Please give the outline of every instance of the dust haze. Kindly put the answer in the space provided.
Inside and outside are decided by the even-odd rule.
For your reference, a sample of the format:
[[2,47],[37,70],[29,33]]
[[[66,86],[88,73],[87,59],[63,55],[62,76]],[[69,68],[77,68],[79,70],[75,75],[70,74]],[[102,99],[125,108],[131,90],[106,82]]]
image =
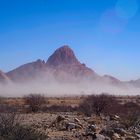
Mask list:
[[31,82],[16,83],[10,82],[12,83],[4,84],[0,85],[0,96],[7,97],[20,97],[33,93],[42,94],[45,96],[53,97],[66,96],[84,95],[97,94],[106,93],[116,95],[138,95],[140,92],[140,88],[137,88],[129,84],[125,84],[122,86],[118,86],[107,83],[94,81],[90,82],[92,81],[82,80],[71,82],[58,81],[53,79],[49,80],[40,80],[38,77],[38,79],[30,81]]

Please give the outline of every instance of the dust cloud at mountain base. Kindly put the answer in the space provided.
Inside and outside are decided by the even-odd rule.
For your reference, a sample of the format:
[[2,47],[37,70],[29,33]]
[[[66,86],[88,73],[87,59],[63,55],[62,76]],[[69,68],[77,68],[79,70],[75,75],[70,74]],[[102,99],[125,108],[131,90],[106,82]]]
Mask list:
[[21,97],[25,95],[27,95],[31,93],[42,94],[45,96],[53,97],[62,96],[69,96],[84,95],[97,94],[106,93],[114,95],[139,95],[140,91],[140,89],[139,88],[131,87],[121,88],[109,85],[104,85],[100,83],[79,83],[75,84],[67,83],[60,83],[56,82],[50,83],[43,83],[33,82],[35,83],[13,84],[13,83],[6,85],[0,86],[0,96],[5,97]]

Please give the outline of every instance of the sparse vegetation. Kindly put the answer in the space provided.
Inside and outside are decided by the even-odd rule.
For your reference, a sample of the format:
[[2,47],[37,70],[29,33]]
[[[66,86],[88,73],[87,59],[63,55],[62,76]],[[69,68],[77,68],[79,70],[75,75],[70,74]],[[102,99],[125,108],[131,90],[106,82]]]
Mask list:
[[20,115],[15,113],[15,112],[11,113],[1,113],[0,116],[0,139],[3,140],[43,140],[47,139],[47,135],[44,134],[31,128],[27,126],[23,126],[19,123],[21,123],[21,117]]
[[135,110],[127,112],[127,114],[124,114],[124,116],[122,118],[121,124],[126,128],[128,129],[136,125],[137,121],[138,122],[140,118],[140,112],[136,111],[138,110]]
[[107,110],[111,109],[112,106],[116,100],[114,96],[109,95],[105,94],[100,94],[102,95],[91,95],[86,98],[82,103],[80,106],[80,108],[85,115],[89,116],[93,115],[91,114],[94,113],[99,116],[100,116],[100,114],[104,112],[106,110],[107,113]]
[[24,97],[25,103],[25,104],[29,106],[29,111],[31,112],[35,112],[40,111],[38,110],[42,107],[40,106],[46,103],[46,100],[44,96],[40,94],[31,94],[29,95]]
[[124,126],[125,127],[128,129],[136,124],[138,120],[139,122],[140,118],[140,106],[137,104],[132,102],[128,102],[123,105],[121,111],[122,109],[121,118],[122,116],[122,121],[121,122]]
[[[135,140],[140,139],[135,134],[139,133],[140,127],[139,129],[140,117],[140,107],[136,97],[127,97],[113,96],[106,94],[85,96],[81,97],[54,97],[46,98],[39,94],[31,94],[23,98],[5,98],[1,103],[0,124],[0,140],[45,140],[49,138],[50,140],[59,139],[66,139],[70,140],[70,136],[74,140],[82,139],[85,137],[89,137],[96,136],[96,132],[102,135],[103,136],[107,136],[113,140],[114,140],[113,135],[115,132],[120,137],[125,139],[127,137],[127,133],[132,134]],[[73,129],[76,129],[76,133],[71,133]],[[28,113],[24,112],[28,107]],[[62,119],[59,121],[56,119],[61,117]],[[96,131],[96,126],[100,130]]]

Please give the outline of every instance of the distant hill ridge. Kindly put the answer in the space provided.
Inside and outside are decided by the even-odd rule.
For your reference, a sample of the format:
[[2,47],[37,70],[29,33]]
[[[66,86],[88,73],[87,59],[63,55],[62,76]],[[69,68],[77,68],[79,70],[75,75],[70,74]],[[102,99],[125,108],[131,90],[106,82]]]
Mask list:
[[[4,72],[0,71],[0,81],[6,83],[7,81],[18,82],[25,82],[33,80],[37,80],[39,77],[39,79],[48,80],[53,77],[54,80],[68,82],[70,81],[73,82],[77,81],[76,82],[83,80],[98,82],[107,83],[112,84],[118,86],[118,85],[122,85],[125,83],[123,82],[122,82],[116,78],[109,75],[101,76],[99,75],[91,69],[89,68],[84,64],[80,63],[80,62],[76,57],[76,56],[73,51],[69,46],[65,45],[55,50],[55,51],[48,59],[46,62],[44,60],[38,59],[37,61],[25,64],[15,69],[10,71],[11,72],[3,73]],[[138,84],[134,84],[135,82],[133,81],[133,86]],[[126,82],[131,84],[132,82],[132,81],[130,82]]]

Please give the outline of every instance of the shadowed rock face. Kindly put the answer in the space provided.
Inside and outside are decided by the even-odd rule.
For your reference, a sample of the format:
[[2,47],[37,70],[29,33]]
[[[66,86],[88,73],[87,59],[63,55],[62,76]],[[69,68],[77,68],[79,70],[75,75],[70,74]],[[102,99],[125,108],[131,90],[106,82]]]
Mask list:
[[10,80],[7,76],[6,74],[1,71],[0,72],[0,83],[6,83],[10,82]]
[[81,63],[77,60],[77,59],[74,53],[71,48],[68,47],[68,46],[64,46],[62,47],[57,49],[49,58],[46,64],[50,66],[56,66],[64,64],[69,64],[73,65],[71,64],[77,65]]

